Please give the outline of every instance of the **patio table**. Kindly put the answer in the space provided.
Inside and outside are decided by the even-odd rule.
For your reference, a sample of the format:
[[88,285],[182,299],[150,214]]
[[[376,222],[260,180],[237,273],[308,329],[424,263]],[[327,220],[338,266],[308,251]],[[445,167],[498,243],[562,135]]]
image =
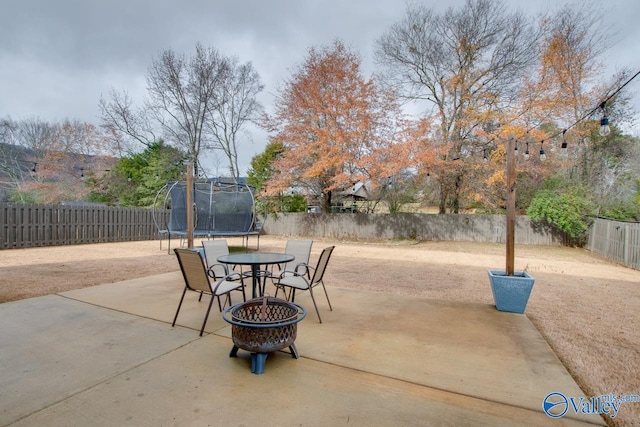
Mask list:
[[292,254],[278,253],[256,252],[254,253],[240,253],[225,255],[218,257],[217,261],[224,264],[247,265],[251,267],[252,283],[252,297],[256,298],[258,293],[260,274],[260,268],[263,264],[265,266],[286,263],[291,261],[295,258]]

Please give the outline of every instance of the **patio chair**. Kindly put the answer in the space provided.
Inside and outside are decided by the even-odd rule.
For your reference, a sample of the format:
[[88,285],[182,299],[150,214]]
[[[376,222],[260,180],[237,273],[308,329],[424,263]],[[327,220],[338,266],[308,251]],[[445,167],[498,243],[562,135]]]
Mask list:
[[269,272],[268,276],[277,289],[278,285],[277,283],[287,275],[293,275],[294,273],[305,275],[310,278],[308,266],[313,240],[288,240],[286,244],[284,253],[294,255],[294,260],[288,263],[277,265]]
[[217,279],[227,276],[231,273],[228,269],[228,265],[219,263],[217,262],[217,258],[224,255],[229,255],[229,251],[228,244],[226,239],[218,239],[214,240],[204,240],[202,241],[208,273],[212,278]]
[[285,272],[290,274],[284,274],[282,279],[277,282],[277,290],[281,289],[290,288],[290,292],[286,299],[294,303],[296,290],[308,290],[314,305],[320,324],[322,322],[313,291],[314,287],[321,285],[323,289],[329,305],[330,311],[332,311],[332,308],[323,278],[326,268],[332,252],[335,246],[324,248],[319,258],[316,267],[307,266],[307,268],[313,270],[313,274],[309,280],[304,274],[296,273],[295,271]]
[[[187,290],[200,293],[200,300],[203,294],[211,295],[211,299],[200,332],[200,336],[202,336],[214,299],[218,298],[218,305],[221,312],[228,302],[231,307],[231,292],[235,290],[241,291],[243,296],[243,301],[246,301],[244,282],[240,273],[234,273],[224,276],[213,284],[210,279],[212,278],[209,274],[202,258],[199,252],[187,249],[176,248],[174,251],[177,257],[185,282],[185,286],[171,327],[175,326],[176,321]],[[226,296],[224,305],[221,305],[220,296]]]

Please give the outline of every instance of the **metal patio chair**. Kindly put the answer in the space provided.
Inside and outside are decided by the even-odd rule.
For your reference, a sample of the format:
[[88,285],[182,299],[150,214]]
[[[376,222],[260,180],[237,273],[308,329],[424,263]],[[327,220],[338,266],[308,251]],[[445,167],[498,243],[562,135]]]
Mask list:
[[315,267],[307,266],[307,268],[313,270],[313,274],[309,280],[304,274],[293,271],[285,272],[290,274],[285,274],[277,283],[278,290],[281,289],[290,288],[290,292],[286,299],[294,303],[296,290],[308,290],[314,305],[320,324],[322,321],[314,295],[313,290],[316,286],[322,285],[331,312],[332,308],[323,278],[330,257],[335,246],[324,248]]
[[[184,299],[187,290],[201,293],[200,294],[199,302],[203,294],[211,295],[211,299],[209,303],[200,333],[202,337],[214,299],[218,298],[218,305],[221,312],[228,302],[231,307],[231,292],[237,290],[242,292],[243,297],[243,301],[246,301],[244,282],[240,273],[233,273],[225,276],[213,283],[211,281],[213,273],[209,274],[202,257],[199,252],[187,249],[176,248],[174,251],[177,257],[185,283],[184,289],[173,321],[172,326],[175,326],[176,321]],[[224,305],[221,304],[220,296],[226,296]]]
[[216,239],[212,240],[203,240],[202,243],[207,267],[210,277],[217,279],[227,276],[235,271],[229,271],[229,268],[227,264],[222,264],[217,262],[217,258],[224,255],[229,255],[228,243],[226,239]]
[[[275,266],[268,274],[268,275],[275,287],[279,288],[277,283],[287,275],[293,275],[293,272],[310,277],[308,265],[313,244],[313,240],[288,240],[286,244],[284,253],[295,256],[294,260],[288,263]],[[276,296],[278,290],[276,289]]]

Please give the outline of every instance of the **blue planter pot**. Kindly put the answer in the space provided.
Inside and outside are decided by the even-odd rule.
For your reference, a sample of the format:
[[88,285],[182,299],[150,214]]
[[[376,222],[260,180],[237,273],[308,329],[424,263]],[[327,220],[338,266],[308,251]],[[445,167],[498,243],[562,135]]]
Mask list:
[[535,279],[526,272],[514,272],[514,276],[507,276],[505,271],[495,270],[488,270],[489,278],[496,308],[500,311],[519,313],[524,313]]

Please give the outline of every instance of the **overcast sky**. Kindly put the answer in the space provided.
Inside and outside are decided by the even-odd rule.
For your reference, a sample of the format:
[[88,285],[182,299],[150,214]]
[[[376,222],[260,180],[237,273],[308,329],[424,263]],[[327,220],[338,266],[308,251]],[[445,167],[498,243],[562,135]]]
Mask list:
[[[76,119],[99,124],[98,100],[112,88],[126,91],[138,101],[145,95],[145,76],[153,58],[166,48],[192,55],[197,42],[213,47],[226,56],[236,56],[243,62],[252,61],[266,88],[260,99],[269,112],[274,95],[282,81],[302,62],[309,47],[329,45],[337,38],[362,56],[366,76],[373,71],[374,43],[391,25],[403,18],[407,2],[390,0],[229,0],[117,0],[103,1],[81,0],[0,0],[0,116],[18,120],[34,117],[50,121]],[[604,20],[615,32],[614,45],[607,53],[607,63],[611,72],[626,66],[635,72],[640,70],[640,0],[610,0],[597,6],[607,11]],[[252,141],[242,142],[241,170],[248,168],[251,157],[265,149],[266,137],[263,132],[254,132]],[[560,2],[541,0],[506,0],[505,4],[514,9],[521,8],[532,16]],[[463,0],[425,0],[421,1],[437,10],[464,4]],[[640,93],[640,76],[628,88]],[[635,94],[635,104],[640,106],[640,95]],[[209,169],[215,169],[215,162],[210,161]],[[209,170],[209,176],[217,175],[216,170]]]

